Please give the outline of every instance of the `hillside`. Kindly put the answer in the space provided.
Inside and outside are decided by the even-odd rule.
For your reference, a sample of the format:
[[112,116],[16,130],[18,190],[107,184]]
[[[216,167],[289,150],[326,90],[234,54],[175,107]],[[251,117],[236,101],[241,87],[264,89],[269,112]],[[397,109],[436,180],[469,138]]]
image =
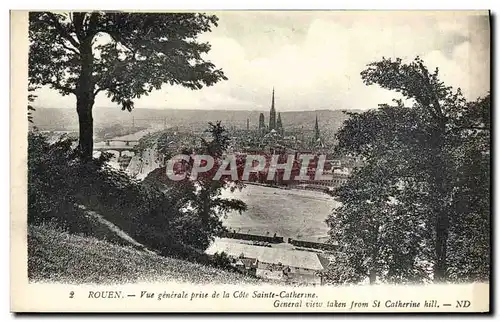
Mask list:
[[31,282],[44,281],[67,283],[108,284],[139,282],[165,282],[170,281],[201,284],[215,283],[234,284],[252,284],[263,283],[258,279],[186,261],[159,256],[155,254],[130,247],[120,246],[95,238],[79,236],[66,233],[47,226],[30,226],[28,234],[28,274]]
[[[257,129],[260,111],[210,110],[155,109],[139,108],[131,112],[123,111],[119,108],[94,107],[94,124],[96,129],[115,124],[142,126],[159,125],[163,126],[165,122],[168,127],[184,127],[199,130],[206,130],[207,122],[220,120],[227,127],[246,128],[247,119],[249,119],[250,128]],[[281,116],[285,129],[303,129],[307,131],[313,131],[316,115],[318,118],[320,130],[327,132],[336,131],[347,117],[341,110],[318,110],[316,111],[303,111],[281,112]],[[76,131],[78,127],[77,114],[73,108],[49,108],[37,107],[37,110],[33,113],[34,123],[40,130],[61,130]],[[267,124],[269,116],[268,112],[264,112]]]

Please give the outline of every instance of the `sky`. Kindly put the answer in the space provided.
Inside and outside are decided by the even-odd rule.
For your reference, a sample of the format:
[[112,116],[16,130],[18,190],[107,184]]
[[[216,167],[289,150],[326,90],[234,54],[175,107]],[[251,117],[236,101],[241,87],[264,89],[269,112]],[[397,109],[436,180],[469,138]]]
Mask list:
[[[454,12],[320,11],[265,11],[229,12],[215,12],[219,19],[218,25],[209,33],[202,34],[198,40],[210,42],[212,48],[206,58],[223,70],[229,80],[195,91],[176,86],[165,86],[160,90],[135,101],[135,108],[269,110],[272,91],[274,86],[277,111],[289,111],[334,109],[371,109],[382,103],[389,103],[399,95],[373,85],[366,86],[359,75],[368,63],[379,60],[383,57],[398,58],[408,61],[420,56],[431,71],[439,67],[441,78],[447,85],[461,88],[467,99],[472,100],[487,93],[490,89],[490,39],[488,18],[485,13],[458,11]],[[36,105],[48,107],[75,107],[75,96],[62,97],[55,91],[44,88],[39,90]],[[102,93],[97,96],[95,106],[111,107],[115,105]]]

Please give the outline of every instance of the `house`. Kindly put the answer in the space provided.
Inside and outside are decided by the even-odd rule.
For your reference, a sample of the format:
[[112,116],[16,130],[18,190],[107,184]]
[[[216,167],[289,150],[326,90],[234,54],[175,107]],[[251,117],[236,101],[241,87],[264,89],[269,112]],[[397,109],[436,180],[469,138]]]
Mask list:
[[239,258],[233,258],[233,266],[237,268],[241,273],[243,273],[256,276],[257,260],[255,259],[241,257],[237,257]]
[[267,279],[281,280],[291,284],[300,285],[322,285],[322,279],[320,275],[328,265],[328,260],[319,253],[306,251],[302,251],[287,247],[265,247],[241,243],[224,239],[216,239],[212,245],[207,249],[206,253],[210,255],[223,252],[236,259],[235,264],[241,271],[254,272],[255,276]]

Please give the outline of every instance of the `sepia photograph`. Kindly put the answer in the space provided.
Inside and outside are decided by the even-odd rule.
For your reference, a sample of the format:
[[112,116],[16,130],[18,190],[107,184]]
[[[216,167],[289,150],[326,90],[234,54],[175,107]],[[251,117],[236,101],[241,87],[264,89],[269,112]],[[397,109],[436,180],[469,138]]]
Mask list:
[[[11,75],[11,126],[21,129],[11,139],[12,180],[11,245],[12,274],[11,311],[36,311],[277,312],[489,312],[491,267],[491,181],[490,11],[177,11],[88,11],[11,11]],[[36,301],[24,302],[26,292],[40,294]]]

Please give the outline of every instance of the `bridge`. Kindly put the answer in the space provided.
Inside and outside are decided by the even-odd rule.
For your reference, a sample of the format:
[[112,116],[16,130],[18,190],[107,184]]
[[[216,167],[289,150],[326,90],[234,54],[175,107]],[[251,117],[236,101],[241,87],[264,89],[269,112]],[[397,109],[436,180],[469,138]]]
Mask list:
[[127,140],[109,139],[111,140],[107,140],[100,142],[98,142],[94,144],[94,151],[117,151],[119,155],[120,158],[121,156],[123,151],[133,152],[135,155],[135,152],[134,147],[138,144],[139,140]]

